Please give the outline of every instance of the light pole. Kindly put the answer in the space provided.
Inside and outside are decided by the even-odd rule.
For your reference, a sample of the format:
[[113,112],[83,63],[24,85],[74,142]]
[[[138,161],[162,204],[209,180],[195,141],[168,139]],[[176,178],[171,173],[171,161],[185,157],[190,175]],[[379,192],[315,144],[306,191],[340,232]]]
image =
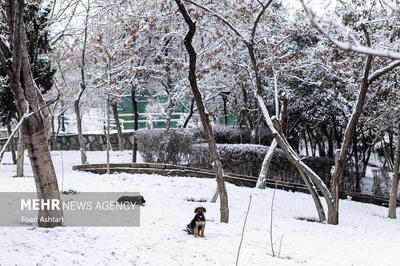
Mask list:
[[65,118],[64,114],[66,112],[62,110],[64,110],[64,105],[62,100],[61,102],[62,106],[61,121],[61,131],[64,132],[65,132]]
[[110,104],[110,95],[111,94],[107,93],[107,106],[106,110],[107,114],[107,132],[106,136],[107,150],[107,174],[110,174],[110,114],[109,110]]
[[227,98],[230,93],[230,91],[224,91],[220,92],[221,95],[223,100],[224,116],[224,124],[226,125],[228,124],[227,115]]

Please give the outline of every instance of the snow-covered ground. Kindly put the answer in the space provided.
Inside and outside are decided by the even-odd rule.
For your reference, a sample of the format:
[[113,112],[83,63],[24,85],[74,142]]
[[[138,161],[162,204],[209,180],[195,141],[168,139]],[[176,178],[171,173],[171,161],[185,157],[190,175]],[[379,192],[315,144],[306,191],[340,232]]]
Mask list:
[[[311,198],[308,194],[276,191],[273,219],[273,239],[276,253],[280,252],[280,258],[271,256],[270,239],[270,211],[273,189],[262,190],[239,187],[227,183],[230,208],[230,224],[219,223],[219,204],[200,203],[207,208],[205,238],[195,238],[181,231],[193,217],[193,210],[199,203],[187,201],[188,198],[200,199],[210,197],[215,188],[215,180],[207,179],[123,174],[99,175],[71,171],[72,165],[79,163],[79,153],[75,151],[52,152],[60,184],[65,190],[72,189],[79,191],[139,191],[147,201],[146,206],[141,208],[141,226],[130,228],[91,228],[63,227],[52,229],[45,229],[34,227],[0,227],[0,265],[201,265],[234,266],[250,195],[253,195],[252,202],[239,259],[239,265],[399,265],[400,254],[397,250],[400,245],[400,221],[388,219],[386,208],[344,200],[340,202],[340,225],[334,226],[299,220],[295,217],[317,217]],[[26,172],[27,178],[13,178],[15,166],[9,164],[11,155],[5,154],[5,164],[0,165],[0,191],[34,191],[34,183],[27,159]],[[130,152],[112,152],[111,162],[129,162],[132,158]],[[90,163],[105,162],[105,152],[88,152],[88,158]]]

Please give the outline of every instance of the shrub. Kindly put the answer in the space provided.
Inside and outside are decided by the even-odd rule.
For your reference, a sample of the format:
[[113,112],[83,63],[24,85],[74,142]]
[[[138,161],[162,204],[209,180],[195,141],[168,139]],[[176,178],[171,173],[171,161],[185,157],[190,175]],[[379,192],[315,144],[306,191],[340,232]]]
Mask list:
[[[219,155],[225,172],[247,175],[252,176],[257,176],[264,157],[269,147],[260,145],[246,144],[217,144],[217,150]],[[212,168],[212,163],[207,143],[197,144],[191,145],[188,158],[190,167],[204,168],[208,169]]]
[[[218,125],[213,125],[212,128],[214,137],[216,143],[221,144],[240,144],[238,143],[247,144],[251,144],[251,134],[250,130],[244,129],[239,129],[235,127],[230,126]],[[273,137],[268,128],[261,128],[260,133],[260,143],[263,145],[270,145],[273,139]],[[197,127],[186,130],[191,131],[195,138],[205,140],[201,142],[204,142],[206,141],[204,130],[202,127]],[[257,134],[257,144],[259,139]]]
[[194,136],[188,131],[171,129],[167,132],[163,129],[154,129],[150,130],[141,130],[135,133],[138,141],[138,149],[145,162],[152,163],[181,164],[185,164],[187,161],[187,151],[189,148],[190,144],[194,142]]
[[[269,148],[267,146],[248,144],[217,144],[217,149],[225,172],[258,177],[263,160]],[[304,184],[298,170],[286,158],[282,150],[277,149],[271,162],[268,178],[281,181]],[[212,169],[212,162],[209,154],[208,147],[206,143],[191,145],[188,158],[190,167]],[[302,160],[311,168],[328,184],[330,180],[330,171],[333,164],[332,159],[324,157],[308,157]]]

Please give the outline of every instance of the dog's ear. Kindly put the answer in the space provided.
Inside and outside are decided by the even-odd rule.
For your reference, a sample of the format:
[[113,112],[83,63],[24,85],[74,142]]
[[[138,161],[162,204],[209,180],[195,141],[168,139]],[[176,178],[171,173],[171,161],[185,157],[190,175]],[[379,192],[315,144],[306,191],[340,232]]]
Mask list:
[[195,207],[194,213],[198,213],[197,212],[199,208],[198,206],[196,209]]
[[204,213],[205,211],[206,213],[206,208],[202,207]]

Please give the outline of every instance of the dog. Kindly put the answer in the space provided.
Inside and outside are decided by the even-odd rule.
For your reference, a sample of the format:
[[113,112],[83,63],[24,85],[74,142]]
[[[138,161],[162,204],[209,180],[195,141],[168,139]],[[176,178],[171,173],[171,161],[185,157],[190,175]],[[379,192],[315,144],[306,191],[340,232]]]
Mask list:
[[194,213],[196,214],[195,216],[189,224],[187,225],[186,230],[189,233],[187,234],[192,234],[195,236],[193,237],[198,237],[200,231],[200,236],[204,238],[205,222],[206,224],[205,219],[204,213],[206,212],[206,209],[203,207],[199,207],[195,208]]
[[146,202],[143,196],[122,196],[116,201],[120,204],[135,204],[143,206],[145,203]]

